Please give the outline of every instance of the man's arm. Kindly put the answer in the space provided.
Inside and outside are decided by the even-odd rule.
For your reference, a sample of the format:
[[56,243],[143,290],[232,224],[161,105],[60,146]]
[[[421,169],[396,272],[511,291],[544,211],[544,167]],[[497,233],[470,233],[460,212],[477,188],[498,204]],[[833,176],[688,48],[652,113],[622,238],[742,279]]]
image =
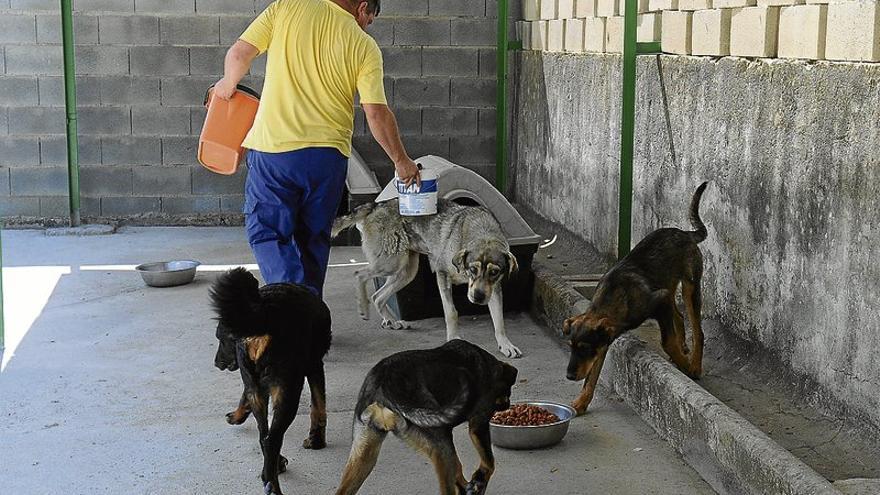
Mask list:
[[408,155],[402,143],[395,117],[387,105],[383,104],[371,104],[363,103],[363,107],[368,125],[372,134],[394,164],[397,177],[405,181],[407,185],[413,182],[420,184],[420,176],[418,167]]
[[227,100],[232,97],[237,85],[248,72],[254,59],[259,55],[259,50],[251,44],[241,40],[237,40],[227,52],[224,64],[224,77],[214,85],[214,94],[219,97]]

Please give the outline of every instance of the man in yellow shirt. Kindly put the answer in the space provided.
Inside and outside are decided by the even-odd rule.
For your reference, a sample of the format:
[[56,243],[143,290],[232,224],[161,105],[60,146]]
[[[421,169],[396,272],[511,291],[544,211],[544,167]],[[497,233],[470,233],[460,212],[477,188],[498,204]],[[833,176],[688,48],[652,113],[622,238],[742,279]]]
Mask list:
[[401,141],[396,121],[385,100],[381,51],[375,41],[364,31],[380,11],[380,0],[276,0],[259,15],[226,53],[224,77],[215,85],[214,95],[228,100],[257,55],[268,51],[264,87],[255,122],[243,145],[249,149],[244,211],[249,242],[266,283],[286,282],[302,284],[321,296],[330,251],[330,228],[342,197],[353,128],[355,91],[357,92],[372,134],[394,163],[396,175],[407,182],[420,181],[418,167],[407,154]]

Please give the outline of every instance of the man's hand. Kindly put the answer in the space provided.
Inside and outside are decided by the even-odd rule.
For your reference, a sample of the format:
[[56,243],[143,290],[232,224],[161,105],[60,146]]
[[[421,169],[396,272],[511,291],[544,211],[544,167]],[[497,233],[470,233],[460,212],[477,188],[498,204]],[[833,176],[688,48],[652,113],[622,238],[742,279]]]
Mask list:
[[418,166],[414,161],[407,157],[405,159],[395,163],[395,168],[396,174],[399,179],[403,180],[407,187],[408,187],[414,183],[420,186],[421,182],[420,172]]
[[228,79],[224,77],[214,85],[213,92],[214,95],[224,100],[230,100],[232,97],[236,89],[236,84],[231,83]]

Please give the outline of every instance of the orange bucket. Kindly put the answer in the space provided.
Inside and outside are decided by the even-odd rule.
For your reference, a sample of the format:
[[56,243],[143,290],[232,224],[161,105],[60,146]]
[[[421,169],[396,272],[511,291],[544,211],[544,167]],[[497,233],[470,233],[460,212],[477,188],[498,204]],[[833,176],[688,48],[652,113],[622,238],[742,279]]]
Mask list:
[[243,85],[239,85],[229,101],[213,97],[213,86],[209,88],[205,97],[205,105],[207,109],[206,119],[199,138],[198,157],[199,162],[210,171],[225,175],[235,174],[245,154],[242,144],[254,121],[259,104],[259,93]]

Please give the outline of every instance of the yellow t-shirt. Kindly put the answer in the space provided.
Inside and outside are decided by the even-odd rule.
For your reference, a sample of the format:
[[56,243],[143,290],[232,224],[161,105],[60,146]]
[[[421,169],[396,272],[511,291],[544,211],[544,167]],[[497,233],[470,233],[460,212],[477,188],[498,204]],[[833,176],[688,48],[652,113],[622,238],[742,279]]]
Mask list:
[[271,153],[291,151],[308,147],[334,147],[346,156],[350,155],[354,113],[354,95],[357,90],[362,103],[386,104],[383,80],[383,68],[381,51],[373,38],[361,29],[352,15],[330,0],[277,0],[266,8],[239,37],[262,52],[268,51],[265,81],[255,121],[243,144],[246,148]]

